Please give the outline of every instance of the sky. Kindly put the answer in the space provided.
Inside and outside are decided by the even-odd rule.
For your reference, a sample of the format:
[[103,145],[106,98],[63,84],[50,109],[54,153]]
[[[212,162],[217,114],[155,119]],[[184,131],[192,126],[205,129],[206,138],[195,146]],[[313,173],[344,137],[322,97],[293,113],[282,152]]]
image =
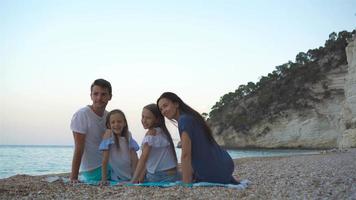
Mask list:
[[[251,0],[217,1],[99,1],[81,0],[73,1],[59,0],[39,1],[25,0],[0,0],[0,83],[2,87],[0,94],[0,145],[73,145],[73,136],[69,126],[72,115],[83,106],[91,104],[90,95],[90,85],[96,78],[103,78],[111,82],[113,89],[113,97],[107,106],[107,110],[119,108],[125,112],[133,136],[140,142],[145,133],[140,121],[142,108],[147,104],[155,102],[162,92],[169,91],[176,93],[188,104],[199,112],[209,113],[211,108],[224,94],[234,91],[239,85],[258,81],[260,77],[273,71],[277,65],[294,60],[299,52],[323,46],[330,33],[344,30],[351,31],[356,28],[356,0],[311,0],[289,1],[282,0],[264,1]],[[168,123],[174,138],[178,139],[176,128]]]

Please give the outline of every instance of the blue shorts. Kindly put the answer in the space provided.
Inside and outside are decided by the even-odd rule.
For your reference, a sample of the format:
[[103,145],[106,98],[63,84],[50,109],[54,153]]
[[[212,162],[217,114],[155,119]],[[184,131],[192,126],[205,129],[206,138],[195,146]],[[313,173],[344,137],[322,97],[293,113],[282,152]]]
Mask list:
[[177,170],[175,173],[163,171],[158,171],[160,172],[151,173],[147,172],[145,178],[145,182],[175,182],[181,179],[181,177]]

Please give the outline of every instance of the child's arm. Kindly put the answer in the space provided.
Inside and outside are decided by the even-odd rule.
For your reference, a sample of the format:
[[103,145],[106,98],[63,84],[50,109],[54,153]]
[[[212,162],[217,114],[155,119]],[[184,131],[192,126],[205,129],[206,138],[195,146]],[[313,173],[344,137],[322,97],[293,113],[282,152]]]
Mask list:
[[[136,151],[134,150],[130,150],[131,156],[131,167],[133,172],[135,172],[137,165],[138,161],[138,157]],[[138,177],[138,182],[141,182],[139,183],[143,182],[146,172],[146,170],[144,170],[144,172],[140,174],[139,179]],[[146,169],[146,165],[145,164],[144,169]]]
[[100,185],[106,185],[107,183],[108,178],[107,175],[108,166],[109,158],[109,148],[110,148],[107,140],[111,137],[111,130],[107,129],[103,136],[103,140],[100,145],[99,148],[100,151],[102,151],[103,158],[102,161],[102,178]]
[[181,158],[182,176],[182,181],[185,183],[191,183],[192,181],[193,172],[191,162],[191,141],[189,135],[184,130],[181,136],[182,151]]
[[143,146],[142,153],[139,160],[135,171],[133,177],[131,181],[133,183],[138,183],[140,178],[142,177],[142,175],[145,171],[146,165],[145,165],[148,159],[148,158],[151,148],[146,142]]
[[104,150],[103,153],[102,168],[102,179],[101,184],[105,185],[106,184],[108,179],[107,178],[107,168],[109,157],[109,152],[108,150]]
[[144,168],[145,168],[145,169],[141,174],[139,178],[139,183],[145,182],[144,181],[145,177],[147,169],[146,171],[146,164]]
[[138,161],[138,157],[136,151],[131,149],[130,152],[131,164],[131,168],[133,172],[134,172],[137,166]]

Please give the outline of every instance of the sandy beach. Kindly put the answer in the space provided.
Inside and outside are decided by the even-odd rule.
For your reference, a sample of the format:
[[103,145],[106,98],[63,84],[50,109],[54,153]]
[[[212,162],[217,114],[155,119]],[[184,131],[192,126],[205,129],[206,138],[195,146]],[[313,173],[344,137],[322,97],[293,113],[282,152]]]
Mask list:
[[245,158],[235,160],[236,167],[234,175],[242,179],[248,179],[253,183],[245,190],[241,191],[232,189],[217,187],[201,187],[189,188],[180,186],[167,188],[141,187],[115,186],[116,187],[99,187],[80,184],[74,185],[69,184],[58,181],[51,183],[46,182],[44,178],[54,175],[42,176],[17,175],[6,179],[0,179],[0,199],[356,199],[356,149],[350,149],[345,151],[328,152],[324,154],[266,158]]

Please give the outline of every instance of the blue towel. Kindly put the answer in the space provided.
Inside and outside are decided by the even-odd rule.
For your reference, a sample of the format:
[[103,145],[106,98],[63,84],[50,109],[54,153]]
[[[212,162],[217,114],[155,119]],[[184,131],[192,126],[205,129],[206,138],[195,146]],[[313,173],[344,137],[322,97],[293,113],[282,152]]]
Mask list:
[[169,187],[177,186],[196,187],[224,187],[237,189],[242,190],[247,188],[251,183],[250,181],[245,179],[240,181],[240,184],[226,184],[216,183],[204,182],[200,182],[188,184],[182,183],[181,181],[173,182],[167,182],[163,183],[157,182],[151,182],[136,184],[126,184],[124,185],[136,186],[155,187],[164,187],[162,188]]
[[[242,190],[246,189],[251,183],[249,180],[245,179],[240,181],[240,184],[223,184],[219,183],[201,182],[186,184],[180,181],[174,182],[149,182],[137,184],[127,183],[128,182],[109,181],[109,185],[112,186],[116,186],[121,183],[125,186],[132,186],[153,187],[160,187],[164,188],[176,186],[197,187],[222,187],[231,188],[235,189]],[[100,181],[84,181],[83,184],[94,185],[99,185]],[[69,179],[67,178],[62,178],[63,182],[68,183],[69,183]]]

